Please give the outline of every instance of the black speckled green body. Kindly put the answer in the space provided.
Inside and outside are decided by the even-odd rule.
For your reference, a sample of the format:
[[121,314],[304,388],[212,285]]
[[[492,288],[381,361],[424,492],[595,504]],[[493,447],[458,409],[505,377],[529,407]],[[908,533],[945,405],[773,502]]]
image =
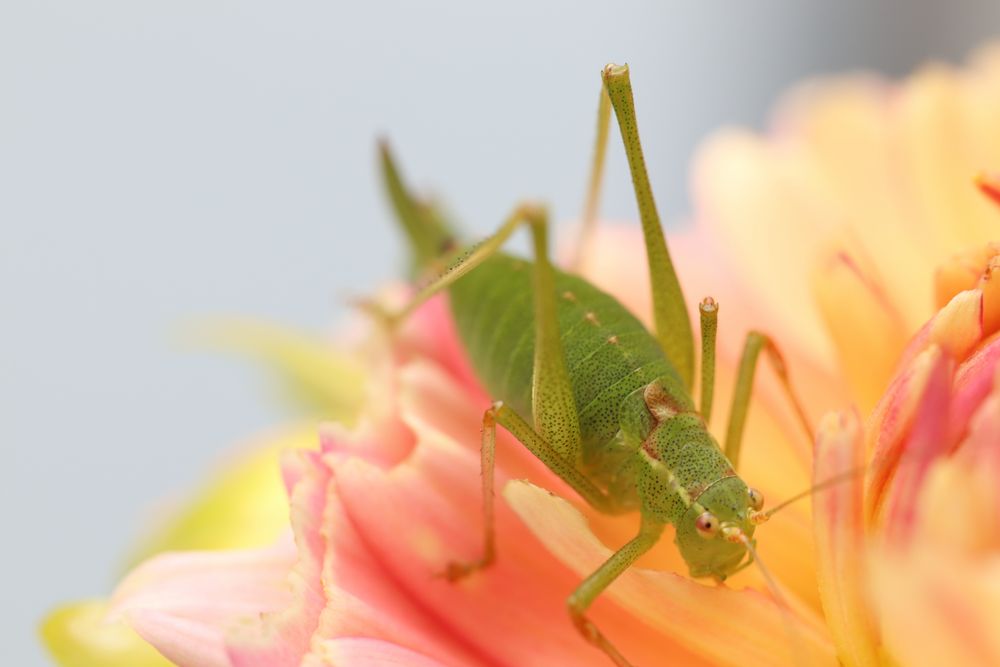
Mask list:
[[[615,500],[617,511],[641,509],[644,514],[679,527],[676,540],[695,576],[722,575],[735,568],[745,551],[742,546],[690,536],[695,517],[686,517],[693,505],[719,513],[718,517],[744,525],[748,537],[754,528],[745,521],[749,503],[746,488],[699,416],[679,376],[656,341],[639,320],[612,297],[581,278],[557,271],[555,277],[558,322],[569,377],[580,420],[581,452],[578,468]],[[532,263],[498,253],[450,287],[451,305],[457,328],[475,371],[489,393],[530,420],[535,331],[534,326]],[[646,387],[657,382],[669,395],[676,413],[661,421],[653,417],[643,396]]]
[[[619,407],[627,396],[661,377],[680,388],[680,378],[654,339],[640,322],[615,299],[579,277],[556,271],[558,324],[566,357],[566,363],[580,420],[584,458],[612,439],[619,430]],[[531,262],[498,253],[450,287],[451,305],[458,331],[478,377],[493,397],[502,400],[526,417],[530,417],[534,345],[534,318]]]

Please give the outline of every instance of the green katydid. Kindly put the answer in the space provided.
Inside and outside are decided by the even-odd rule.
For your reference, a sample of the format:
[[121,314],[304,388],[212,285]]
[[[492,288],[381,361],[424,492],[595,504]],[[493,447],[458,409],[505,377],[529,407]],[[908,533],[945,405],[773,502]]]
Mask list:
[[[780,352],[770,337],[756,331],[748,334],[739,368],[724,449],[707,429],[714,384],[717,304],[709,297],[700,303],[702,342],[700,406],[691,398],[695,360],[692,329],[658,216],[639,141],[628,66],[604,67],[597,142],[583,227],[585,237],[593,227],[611,109],[615,112],[631,171],[645,243],[652,290],[655,336],[616,300],[580,278],[552,267],[547,251],[548,219],[543,207],[521,204],[494,235],[450,263],[444,273],[426,285],[398,312],[381,314],[393,325],[429,298],[447,288],[457,330],[479,379],[496,400],[483,416],[481,451],[484,532],[482,557],[472,562],[449,564],[446,575],[455,580],[487,566],[495,559],[493,470],[496,424],[501,425],[595,509],[612,514],[639,511],[641,518],[639,533],[580,584],[567,600],[570,617],[585,639],[601,649],[619,666],[631,665],[585,614],[592,603],[617,577],[658,541],[667,523],[675,526],[675,541],[693,577],[712,577],[721,581],[756,560],[754,532],[778,507],[763,512],[763,495],[746,484],[735,472],[757,363],[762,351],[772,364],[807,432],[812,430],[791,388]],[[383,165],[390,196],[413,247],[415,265],[426,265],[452,243],[445,225],[406,191],[387,150],[383,148]],[[534,264],[499,252],[501,245],[520,226],[529,226],[533,241]]]

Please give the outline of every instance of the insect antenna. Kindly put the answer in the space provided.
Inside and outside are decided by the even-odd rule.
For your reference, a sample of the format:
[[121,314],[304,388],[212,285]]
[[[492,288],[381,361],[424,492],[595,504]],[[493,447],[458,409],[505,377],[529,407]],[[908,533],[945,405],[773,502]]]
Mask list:
[[797,501],[838,484],[852,479],[866,471],[866,467],[861,466],[840,473],[818,483],[799,493],[792,496],[772,507],[766,511],[752,512],[749,517],[752,524],[760,524],[769,520],[773,515]]

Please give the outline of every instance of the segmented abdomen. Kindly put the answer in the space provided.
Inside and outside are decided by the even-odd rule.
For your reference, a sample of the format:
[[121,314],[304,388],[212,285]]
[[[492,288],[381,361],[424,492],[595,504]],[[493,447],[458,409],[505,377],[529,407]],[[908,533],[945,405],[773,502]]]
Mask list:
[[[578,412],[584,449],[608,442],[618,431],[619,408],[625,397],[657,378],[672,376],[680,384],[676,371],[665,357],[657,342],[644,326],[615,299],[581,278],[557,271],[555,279],[559,328]],[[496,255],[456,282],[451,289],[451,306],[458,330],[477,375],[494,398],[504,401],[530,421],[534,343],[533,264],[507,255]]]

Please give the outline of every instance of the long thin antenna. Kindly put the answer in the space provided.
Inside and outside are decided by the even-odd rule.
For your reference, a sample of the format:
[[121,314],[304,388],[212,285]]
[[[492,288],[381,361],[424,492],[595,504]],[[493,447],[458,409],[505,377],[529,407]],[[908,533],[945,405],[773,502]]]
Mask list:
[[774,514],[797,501],[842,482],[847,481],[865,472],[867,467],[862,466],[838,474],[814,485],[804,491],[794,495],[764,512],[755,512],[750,515],[750,521],[755,524],[763,523],[770,519]]

